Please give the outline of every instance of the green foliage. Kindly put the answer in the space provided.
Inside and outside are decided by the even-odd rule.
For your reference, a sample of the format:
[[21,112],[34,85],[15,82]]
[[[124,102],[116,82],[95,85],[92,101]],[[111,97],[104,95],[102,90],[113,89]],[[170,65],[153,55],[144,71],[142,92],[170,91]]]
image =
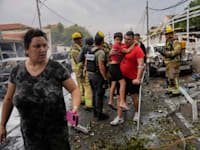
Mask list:
[[[196,27],[197,30],[200,30],[200,23],[199,25],[200,20],[200,16],[192,18],[190,20],[190,28],[192,26]],[[175,28],[182,28],[183,32],[186,31],[186,25],[187,25],[186,21],[183,21],[175,24]],[[200,5],[200,0],[193,0],[195,1],[191,1],[189,5],[190,8]],[[187,9],[186,7],[185,10]]]
[[196,1],[191,1],[189,5],[190,7],[194,7],[198,5],[200,5],[200,0],[194,0]]
[[70,46],[71,45],[73,41],[72,40],[72,34],[75,32],[81,32],[83,36],[83,40],[87,37],[91,36],[91,35],[88,31],[88,30],[83,27],[80,26],[76,24],[65,28],[62,23],[58,23],[56,28],[51,28],[52,43],[55,44],[61,44],[66,46]]
[[186,31],[186,27],[187,25],[186,21],[182,21],[182,22],[175,23],[175,28],[181,28],[184,33]]
[[145,139],[141,139],[137,137],[133,136],[129,139],[129,140],[124,137],[126,140],[126,145],[123,146],[118,144],[114,144],[110,145],[111,144],[106,144],[105,141],[101,140],[98,141],[98,143],[95,143],[94,147],[92,150],[96,149],[107,150],[146,150],[145,146],[144,148]]
[[149,32],[149,35],[152,35],[153,33],[154,32]]

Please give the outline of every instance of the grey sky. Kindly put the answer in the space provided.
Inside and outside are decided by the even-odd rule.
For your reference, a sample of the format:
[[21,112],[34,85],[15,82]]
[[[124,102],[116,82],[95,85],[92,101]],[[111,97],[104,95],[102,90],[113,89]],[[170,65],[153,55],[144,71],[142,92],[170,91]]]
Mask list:
[[[144,16],[142,20],[142,15],[144,15],[146,4],[146,0],[46,0],[44,3],[49,7],[67,19],[68,19],[87,28],[93,34],[98,30],[103,31],[106,35],[109,31],[111,34],[118,31],[124,32],[132,28],[136,32],[144,33],[146,30],[146,26],[144,20]],[[0,24],[15,23],[20,23],[36,27],[38,27],[38,21],[37,16],[34,21],[33,19],[36,13],[36,4],[35,0],[0,0]],[[188,4],[188,2],[180,6],[170,10],[161,12],[150,11],[150,25],[158,25],[162,20],[165,15],[169,15],[178,13],[185,8]],[[41,13],[42,25],[52,24],[56,24],[61,21],[66,27],[72,24],[58,17],[51,12],[43,6],[41,6]],[[149,0],[150,7],[157,8],[163,8],[175,4],[181,0]]]

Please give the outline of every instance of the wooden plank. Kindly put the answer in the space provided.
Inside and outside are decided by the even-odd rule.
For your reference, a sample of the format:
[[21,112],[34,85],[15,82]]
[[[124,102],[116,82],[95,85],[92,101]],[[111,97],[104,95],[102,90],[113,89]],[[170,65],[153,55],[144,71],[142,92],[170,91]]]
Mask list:
[[193,122],[197,122],[198,120],[198,115],[197,102],[193,100],[187,92],[181,87],[179,87],[180,92],[181,92],[190,103],[192,106],[193,121]]

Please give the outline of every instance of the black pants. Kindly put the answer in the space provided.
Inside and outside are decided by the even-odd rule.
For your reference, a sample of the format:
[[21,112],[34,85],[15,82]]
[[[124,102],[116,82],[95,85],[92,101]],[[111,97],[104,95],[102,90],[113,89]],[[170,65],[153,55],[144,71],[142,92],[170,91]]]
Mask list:
[[103,105],[103,100],[105,92],[105,89],[103,88],[102,87],[104,83],[104,81],[103,77],[99,74],[89,74],[88,77],[92,90],[92,96],[93,94],[92,99],[93,107],[94,111],[99,112],[97,113],[102,113]]
[[114,81],[118,81],[124,78],[122,73],[120,69],[120,64],[111,64],[109,65],[109,69],[111,76],[111,80]]

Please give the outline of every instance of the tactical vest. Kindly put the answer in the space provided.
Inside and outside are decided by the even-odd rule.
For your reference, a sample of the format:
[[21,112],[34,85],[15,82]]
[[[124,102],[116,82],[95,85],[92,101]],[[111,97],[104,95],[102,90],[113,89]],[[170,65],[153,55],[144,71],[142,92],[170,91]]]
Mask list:
[[[93,51],[92,52],[93,47],[91,50],[89,50],[86,56],[87,62],[87,71],[90,72],[96,73],[100,73],[99,69],[96,63],[96,58],[95,53],[100,50],[102,49],[97,48]],[[105,58],[104,66],[106,66],[107,59]]]

